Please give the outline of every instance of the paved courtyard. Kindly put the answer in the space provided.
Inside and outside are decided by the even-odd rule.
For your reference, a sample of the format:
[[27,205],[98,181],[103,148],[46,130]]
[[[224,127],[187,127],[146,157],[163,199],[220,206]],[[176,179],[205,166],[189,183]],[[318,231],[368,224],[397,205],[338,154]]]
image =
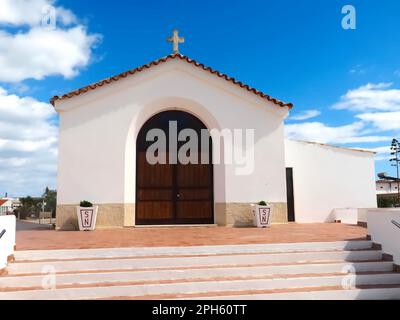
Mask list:
[[274,225],[269,229],[246,228],[214,227],[131,228],[107,230],[98,230],[94,232],[60,231],[41,229],[29,230],[29,228],[22,228],[17,231],[17,250],[73,249],[107,248],[118,247],[149,247],[182,246],[218,245],[241,244],[257,244],[280,243],[313,242],[342,241],[349,240],[365,240],[367,233],[367,229],[358,226],[339,224],[301,224],[292,223],[288,224]]

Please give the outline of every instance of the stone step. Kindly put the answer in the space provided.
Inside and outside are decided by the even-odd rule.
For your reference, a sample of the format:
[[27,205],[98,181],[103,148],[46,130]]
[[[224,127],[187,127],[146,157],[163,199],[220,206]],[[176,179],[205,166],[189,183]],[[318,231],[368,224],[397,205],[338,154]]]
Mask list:
[[250,292],[260,291],[299,288],[340,287],[344,282],[347,286],[351,277],[351,283],[358,286],[363,285],[396,285],[400,286],[400,273],[388,273],[385,274],[347,275],[323,276],[316,276],[288,278],[217,281],[189,282],[161,284],[130,285],[122,286],[110,286],[75,288],[69,288],[49,290],[16,291],[12,292],[0,292],[0,300],[52,300],[75,299],[105,299],[122,297],[139,298],[148,298],[152,296],[169,295],[207,294],[214,293],[215,296],[228,296],[230,292]]
[[[344,262],[338,263],[289,265],[246,267],[210,268],[175,270],[177,269],[148,271],[110,272],[66,274],[57,274],[56,279],[57,287],[64,286],[88,285],[92,286],[105,283],[115,285],[119,283],[138,282],[182,281],[214,279],[257,277],[287,277],[290,275],[308,275],[340,274],[368,272],[393,272],[393,262],[380,261],[378,262],[364,262],[352,263]],[[21,276],[1,277],[0,290],[10,288],[14,289],[27,288],[41,288],[43,279],[45,275],[38,275],[34,276]]]
[[239,294],[235,295],[213,296],[200,297],[192,296],[189,298],[183,298],[183,300],[190,299],[203,300],[400,300],[400,286],[394,288],[392,287],[384,287],[378,286],[378,288],[369,288],[345,290],[335,289],[337,290],[319,290],[315,288],[311,291],[282,292],[278,293],[254,294]]
[[16,261],[37,261],[93,259],[101,259],[135,257],[166,256],[201,255],[257,253],[268,253],[305,251],[350,250],[363,250],[372,248],[372,241],[339,241],[337,242],[320,242],[298,243],[274,244],[229,245],[181,247],[157,247],[135,248],[119,248],[97,249],[61,250],[17,251],[15,254]]
[[252,266],[270,264],[281,264],[304,263],[330,261],[367,261],[371,260],[375,261],[383,259],[381,250],[361,250],[359,251],[330,251],[308,252],[256,254],[226,255],[196,256],[188,258],[187,257],[143,258],[137,258],[98,260],[55,261],[51,262],[27,262],[11,264],[8,268],[8,275],[36,274],[40,274],[51,266],[57,273],[65,273],[91,271],[116,271],[139,270],[159,268],[184,268],[224,266]]

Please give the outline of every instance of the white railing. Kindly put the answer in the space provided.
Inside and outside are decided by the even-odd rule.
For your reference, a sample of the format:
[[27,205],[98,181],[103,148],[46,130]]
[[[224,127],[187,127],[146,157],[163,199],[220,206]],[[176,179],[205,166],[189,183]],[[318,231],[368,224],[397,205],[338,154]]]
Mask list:
[[398,265],[400,265],[400,233],[398,228],[400,228],[400,223],[397,222],[400,221],[400,209],[372,209],[368,211],[367,217],[368,229],[368,234],[372,237],[372,241],[376,243],[381,244],[384,252],[393,256],[394,262]]

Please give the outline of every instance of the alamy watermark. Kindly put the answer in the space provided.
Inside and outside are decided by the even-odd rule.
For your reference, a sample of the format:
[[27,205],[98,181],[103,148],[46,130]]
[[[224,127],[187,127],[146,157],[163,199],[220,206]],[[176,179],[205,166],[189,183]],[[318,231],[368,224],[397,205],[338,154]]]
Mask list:
[[356,287],[356,270],[354,266],[350,264],[343,266],[342,273],[343,273],[347,274],[343,277],[341,284],[343,289],[346,290],[354,290]]
[[55,7],[50,5],[47,5],[42,8],[42,14],[40,23],[41,27],[47,29],[51,30],[55,30],[57,27],[57,12]]
[[342,7],[342,14],[344,15],[342,19],[342,28],[345,30],[355,30],[357,27],[356,8],[352,5],[346,5]]
[[[255,144],[255,136],[254,129],[225,129],[221,130],[213,129],[202,129],[199,133],[191,128],[184,129],[178,132],[178,126],[177,121],[169,121],[168,134],[160,129],[152,129],[147,132],[146,141],[151,143],[146,150],[146,159],[148,163],[152,165],[159,164],[210,164],[210,159],[211,149],[212,147],[212,164],[216,164],[235,165],[235,175],[249,175],[254,172]],[[210,136],[212,141],[212,146],[210,143]],[[178,149],[178,143],[180,143],[180,147]]]
[[42,269],[42,273],[43,277],[42,278],[41,285],[44,290],[55,290],[56,288],[56,270],[54,266],[52,265],[44,265]]

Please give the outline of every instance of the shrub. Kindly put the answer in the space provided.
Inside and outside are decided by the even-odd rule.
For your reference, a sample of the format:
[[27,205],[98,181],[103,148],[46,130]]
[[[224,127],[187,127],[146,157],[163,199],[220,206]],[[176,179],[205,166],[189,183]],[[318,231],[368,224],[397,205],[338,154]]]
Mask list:
[[86,208],[93,207],[93,204],[90,202],[85,200],[80,202],[80,207]]
[[397,203],[397,200],[395,196],[388,196],[384,197],[378,197],[378,208],[391,208],[396,207]]
[[258,204],[258,205],[263,206],[267,206],[268,205],[267,202],[263,201],[260,201]]

